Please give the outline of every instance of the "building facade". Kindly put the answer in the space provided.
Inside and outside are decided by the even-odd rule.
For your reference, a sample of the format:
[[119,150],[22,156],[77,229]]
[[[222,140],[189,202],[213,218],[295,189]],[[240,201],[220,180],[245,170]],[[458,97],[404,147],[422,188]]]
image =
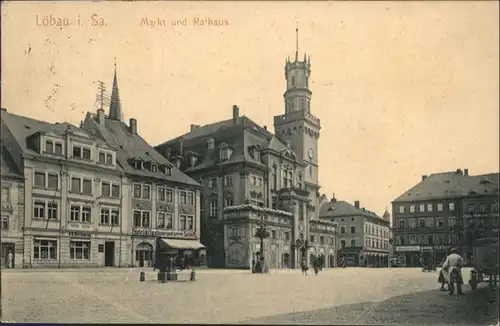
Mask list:
[[24,179],[23,175],[16,166],[8,149],[2,140],[0,143],[1,148],[0,157],[1,179],[1,205],[0,209],[1,217],[1,231],[0,258],[2,268],[8,267],[6,263],[9,261],[9,254],[12,253],[11,267],[16,268],[22,266],[24,251],[23,233],[24,211]]
[[[490,222],[494,224],[495,202],[498,206],[498,173],[475,176],[470,176],[467,169],[459,169],[455,171],[422,176],[421,182],[411,188],[393,201],[393,225],[395,252],[405,266],[420,266],[428,262],[441,263],[446,257],[449,249],[453,246],[458,248],[470,263],[468,256],[472,255],[471,240],[467,246],[466,236],[470,238],[470,234],[466,235],[465,225],[472,216],[475,209],[482,209],[486,206],[488,214],[492,213]],[[476,218],[482,214],[475,214]]]
[[[319,196],[317,146],[321,121],[312,115],[310,107],[311,95],[309,88],[310,59],[299,61],[297,52],[294,61],[287,60],[285,68],[287,87],[284,97],[285,103],[285,114],[274,117],[275,135],[245,116],[240,116],[238,107],[234,105],[231,119],[202,126],[192,125],[188,133],[157,146],[159,152],[183,171],[203,185],[202,200],[202,239],[207,248],[210,266],[217,267],[248,268],[260,249],[260,240],[256,235],[256,228],[265,223],[269,235],[264,241],[263,255],[271,268],[298,268],[302,259],[308,260],[312,257],[306,253],[311,251],[310,237],[335,237],[335,228],[327,222],[316,222],[315,229],[310,225],[319,215]],[[328,254],[333,244],[325,243],[323,251]],[[323,253],[319,247],[318,254]]]
[[370,211],[360,207],[360,201],[355,201],[354,206],[344,201],[338,201],[334,195],[330,202],[324,203],[321,208],[320,215],[320,219],[334,223],[338,232],[338,248],[337,255],[339,260],[344,260],[348,266],[383,267],[388,266],[389,258],[389,252],[390,222],[386,211],[383,218]]
[[23,250],[23,259],[17,263],[27,268],[45,267],[114,266],[125,266],[129,258],[125,249],[127,241],[124,230],[128,229],[126,212],[121,205],[124,185],[120,169],[116,163],[116,151],[94,136],[68,123],[52,124],[27,118],[2,111],[2,140],[7,145],[16,165],[24,173],[24,213],[22,226]]
[[109,115],[105,115],[103,109],[98,109],[96,113],[88,112],[82,124],[82,129],[94,134],[101,140],[116,150],[116,159],[119,165],[123,170],[123,182],[127,191],[122,202],[123,209],[128,212],[128,216],[126,232],[127,240],[124,249],[130,258],[127,263],[131,266],[153,266],[156,248],[156,240],[159,236],[170,246],[185,244],[187,248],[173,248],[179,251],[179,259],[183,257],[190,260],[191,264],[196,266],[205,264],[206,257],[204,246],[199,242],[200,236],[200,218],[201,204],[200,193],[201,185],[183,173],[173,164],[160,154],[142,138],[138,132],[138,121],[132,117],[127,126],[124,122],[119,93],[117,77],[115,70]]

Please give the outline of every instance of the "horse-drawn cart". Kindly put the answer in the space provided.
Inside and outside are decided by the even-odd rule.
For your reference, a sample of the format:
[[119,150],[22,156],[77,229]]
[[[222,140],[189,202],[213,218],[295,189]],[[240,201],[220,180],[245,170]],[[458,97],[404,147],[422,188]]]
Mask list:
[[499,270],[498,245],[498,237],[487,237],[476,240],[475,246],[474,263],[474,267],[471,273],[469,282],[472,290],[476,290],[479,283],[484,282],[488,282],[490,286],[496,287],[498,283]]

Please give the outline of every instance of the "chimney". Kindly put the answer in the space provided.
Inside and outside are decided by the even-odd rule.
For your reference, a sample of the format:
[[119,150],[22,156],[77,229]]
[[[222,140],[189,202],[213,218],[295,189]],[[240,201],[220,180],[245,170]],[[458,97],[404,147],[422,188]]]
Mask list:
[[461,169],[457,169],[456,172],[456,174],[463,175],[462,170]]
[[354,204],[355,208],[359,209],[360,207],[360,202],[359,201],[355,201]]
[[263,126],[264,130],[267,130],[267,126]]
[[192,132],[200,127],[200,125],[192,124],[190,126],[190,132]]
[[469,176],[469,169],[467,168],[464,169],[464,174],[465,176]]
[[105,111],[102,109],[98,109],[97,112],[97,120],[100,126],[104,126],[105,118]]
[[137,135],[137,120],[134,118],[130,118],[129,123],[130,132],[135,135]]
[[333,192],[331,202],[335,203],[336,201],[337,203],[337,200],[335,196],[335,192],[334,194]]
[[233,122],[236,123],[236,121],[239,116],[239,109],[237,105],[233,105]]
[[427,177],[427,175],[422,175],[422,181],[424,181]]

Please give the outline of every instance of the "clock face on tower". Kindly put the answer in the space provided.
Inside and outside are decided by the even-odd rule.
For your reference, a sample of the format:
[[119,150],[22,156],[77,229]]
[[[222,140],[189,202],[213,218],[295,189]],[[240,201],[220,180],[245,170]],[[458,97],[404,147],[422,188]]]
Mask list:
[[310,148],[308,151],[308,155],[311,160],[314,156],[314,152],[313,149]]

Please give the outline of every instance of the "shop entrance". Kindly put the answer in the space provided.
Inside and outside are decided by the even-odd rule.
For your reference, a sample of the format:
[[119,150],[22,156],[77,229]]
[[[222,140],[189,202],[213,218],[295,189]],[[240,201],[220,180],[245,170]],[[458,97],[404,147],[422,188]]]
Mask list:
[[105,261],[104,263],[105,267],[110,267],[114,266],[115,246],[115,242],[113,241],[105,241],[104,251]]
[[154,264],[152,264],[153,258],[153,247],[151,244],[144,242],[140,243],[136,246],[136,260],[138,263],[139,267],[150,267]]

